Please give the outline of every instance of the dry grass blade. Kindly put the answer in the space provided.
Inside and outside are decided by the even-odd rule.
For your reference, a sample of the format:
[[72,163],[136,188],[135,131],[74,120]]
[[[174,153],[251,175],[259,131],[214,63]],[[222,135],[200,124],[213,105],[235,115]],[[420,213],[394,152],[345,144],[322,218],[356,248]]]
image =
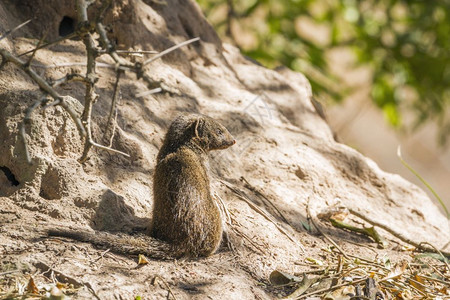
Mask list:
[[[300,296],[294,299],[301,299],[306,298],[310,296],[327,293],[327,292],[335,290],[335,289],[349,285],[351,283],[345,283],[341,284],[335,285],[334,286],[327,288],[322,289],[306,294]],[[352,282],[351,284],[355,284],[363,282],[367,280],[367,278],[363,278]]]
[[30,22],[31,22],[31,19],[28,20],[20,24],[14,28],[10,30],[8,30],[5,34],[0,37],[0,41],[7,37],[14,32],[26,25]]
[[153,94],[158,93],[162,91],[162,88],[159,87],[157,88],[146,91],[136,94],[137,99],[138,98],[146,96]]
[[16,273],[21,271],[19,269],[15,269],[15,270],[6,271],[4,272],[0,272],[0,276],[11,274]]
[[33,52],[34,51],[45,48],[52,45],[56,44],[67,39],[70,39],[76,37],[77,35],[76,33],[72,33],[66,36],[62,37],[61,37],[56,40],[45,44],[39,45],[34,49],[27,51],[18,55],[18,57],[21,57],[28,54]]
[[143,66],[145,66],[150,63],[175,50],[182,47],[192,43],[200,40],[199,36],[198,38],[197,36],[196,38],[194,38],[178,44],[165,50],[161,52],[157,55],[147,60],[143,63]]
[[435,197],[438,201],[444,210],[446,214],[446,218],[450,220],[450,213],[447,208],[445,204],[440,197],[426,180],[406,162],[403,158],[401,153],[401,149],[400,144],[397,149],[397,155],[403,165],[421,181]]
[[105,146],[97,143],[93,141],[90,141],[91,145],[100,149],[106,150],[115,153],[120,154],[126,157],[130,157],[130,155],[129,154],[116,149]]
[[[335,279],[331,287],[314,290],[315,286],[302,292],[307,294],[297,295],[296,299],[301,299],[313,296],[326,297],[334,297],[342,292],[349,291],[349,289],[344,289],[345,286],[354,286],[356,289],[356,296],[360,299],[374,299],[380,295],[384,295],[385,299],[414,299],[418,298],[435,299],[437,298],[444,299],[450,295],[450,290],[448,289],[450,276],[444,276],[442,272],[438,272],[425,263],[417,264],[412,264],[405,260],[401,260],[392,267],[386,263],[389,259],[377,263],[378,259],[363,259],[367,262],[361,265],[359,260],[353,260],[347,261],[341,256],[336,257],[331,254],[334,263],[330,264],[326,270],[326,276],[321,276],[321,281],[329,280],[331,277]],[[304,276],[309,273],[318,271],[314,270],[295,274],[295,276]],[[364,289],[355,285],[364,281]],[[445,269],[445,265],[441,264],[436,267]],[[424,259],[435,259],[430,257],[421,257]],[[287,294],[292,294],[291,289]],[[327,294],[332,291],[336,291],[331,294]]]
[[241,180],[244,181],[245,185],[246,189],[247,188],[256,194],[261,198],[275,210],[283,220],[285,222],[290,226],[292,227],[292,223],[291,225],[290,223],[284,215],[273,202],[269,199],[260,191],[248,182],[248,181],[245,177],[241,176]]
[[433,245],[431,243],[425,242],[421,242],[423,243],[420,243],[418,248],[422,248],[420,246],[424,244],[426,244],[433,248],[436,252],[437,253],[442,257],[443,261],[445,264],[447,268],[448,272],[450,272],[450,267],[448,262],[448,258],[444,256],[444,254]]
[[[218,205],[222,215],[224,217],[227,228],[230,228],[233,232],[236,235],[247,241],[253,248],[257,250],[262,254],[266,254],[266,252],[247,235],[239,230],[235,224],[239,224],[235,219],[233,215],[228,209],[225,204],[222,198],[216,193],[215,194],[215,198]],[[234,252],[235,252],[235,248],[234,247],[228,239],[229,248]],[[227,232],[224,233],[227,234]]]

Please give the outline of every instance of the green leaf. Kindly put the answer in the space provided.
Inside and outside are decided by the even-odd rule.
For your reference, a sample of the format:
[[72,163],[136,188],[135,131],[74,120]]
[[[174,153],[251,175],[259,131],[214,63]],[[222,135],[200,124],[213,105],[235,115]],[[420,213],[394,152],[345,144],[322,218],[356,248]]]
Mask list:
[[401,118],[399,114],[396,106],[392,103],[389,103],[385,105],[382,107],[385,118],[389,121],[388,122],[395,127],[399,127],[401,124]]

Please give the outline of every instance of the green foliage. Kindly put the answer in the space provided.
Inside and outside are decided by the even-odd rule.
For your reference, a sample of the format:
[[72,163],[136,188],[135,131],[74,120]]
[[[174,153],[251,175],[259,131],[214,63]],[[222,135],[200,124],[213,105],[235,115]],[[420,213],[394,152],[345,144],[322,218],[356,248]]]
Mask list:
[[[269,67],[282,64],[305,74],[310,80],[316,95],[338,101],[352,91],[348,86],[342,84],[332,72],[326,55],[330,50],[344,48],[351,50],[355,58],[355,66],[368,66],[372,71],[372,99],[383,111],[387,119],[394,126],[412,125],[414,128],[431,118],[439,125],[442,144],[450,132],[449,108],[450,100],[450,0],[433,1],[369,0],[263,0],[259,1],[251,0],[198,0],[209,19],[222,37],[231,39],[247,55]],[[401,115],[408,110],[413,112],[416,117],[413,124],[403,124]]]

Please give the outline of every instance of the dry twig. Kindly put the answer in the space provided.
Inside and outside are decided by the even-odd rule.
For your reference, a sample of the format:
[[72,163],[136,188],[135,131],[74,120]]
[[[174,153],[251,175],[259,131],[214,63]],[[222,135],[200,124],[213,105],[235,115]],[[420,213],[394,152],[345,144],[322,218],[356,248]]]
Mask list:
[[227,182],[222,180],[219,181],[222,183],[234,193],[240,199],[246,202],[250,207],[261,215],[267,220],[273,224],[278,230],[290,240],[296,244],[302,251],[303,252],[305,252],[304,246],[299,242],[294,239],[280,226],[276,223],[276,221],[271,218],[268,214],[258,207],[251,201],[246,197],[244,192],[233,186]]
[[248,182],[248,181],[245,177],[241,176],[241,180],[244,181],[245,185],[245,187],[256,194],[260,197],[274,209],[280,216],[283,220],[285,222],[290,226],[292,227],[292,223],[291,225],[290,223],[284,215],[273,202],[269,199],[260,191]]
[[147,60],[143,63],[143,66],[145,66],[156,60],[169,53],[172,52],[177,49],[192,43],[201,40],[199,39],[201,38],[198,37],[194,38],[178,44],[165,50],[161,52],[157,55]]
[[167,289],[170,294],[173,298],[173,299],[177,300],[177,299],[172,290],[170,287],[170,286],[166,281],[165,279],[158,275],[156,275],[153,280],[154,284],[157,280],[157,279],[161,280]]
[[[38,85],[44,93],[44,97],[34,103],[27,109],[24,120],[20,128],[20,134],[25,146],[25,153],[27,161],[31,164],[31,158],[26,140],[25,124],[29,123],[31,119],[31,114],[37,107],[41,106],[45,109],[51,106],[59,105],[68,112],[76,125],[81,137],[84,138],[84,149],[79,161],[83,162],[87,160],[90,149],[94,147],[120,154],[129,157],[129,154],[95,142],[92,133],[92,108],[97,99],[96,86],[98,79],[96,72],[96,67],[104,67],[114,69],[117,74],[111,108],[105,132],[113,125],[110,145],[114,137],[116,122],[111,121],[113,115],[117,116],[117,97],[120,74],[125,71],[132,71],[137,78],[145,81],[149,90],[140,96],[163,91],[160,83],[155,81],[144,71],[144,67],[159,58],[179,48],[200,40],[196,38],[181,43],[167,49],[142,63],[132,63],[119,56],[118,53],[156,53],[152,51],[117,51],[107,37],[105,27],[102,22],[105,14],[111,4],[111,0],[102,1],[102,5],[94,22],[88,19],[88,7],[96,1],[76,0],[76,6],[79,23],[74,33],[60,38],[52,42],[43,44],[43,37],[34,49],[21,53],[18,57],[4,49],[0,49],[0,55],[2,59],[1,65],[12,63],[27,73]],[[85,77],[78,74],[69,74],[50,83],[35,72],[32,67],[50,68],[55,66],[44,66],[32,63],[34,56],[38,50],[77,36],[84,42],[87,53],[87,63],[75,63],[59,64],[55,67],[86,66],[86,72]],[[55,88],[68,81],[79,81],[85,84],[84,110],[81,116],[76,113],[65,98],[70,96],[63,96],[58,93]],[[115,61],[114,65],[95,62],[101,53],[106,53]],[[5,38],[11,33],[28,24],[29,20],[2,35],[0,40]],[[32,53],[26,62],[19,57]],[[99,38],[98,46],[93,34],[98,34]],[[45,96],[53,98],[51,103]]]
[[450,252],[436,250],[438,249],[433,246],[429,247],[424,246],[424,244],[431,246],[426,242],[418,242],[410,239],[386,225],[367,217],[367,214],[362,213],[356,210],[349,208],[350,213],[351,213],[369,223],[373,225],[383,229],[402,241],[415,247],[423,251],[438,253],[443,256],[450,257]]

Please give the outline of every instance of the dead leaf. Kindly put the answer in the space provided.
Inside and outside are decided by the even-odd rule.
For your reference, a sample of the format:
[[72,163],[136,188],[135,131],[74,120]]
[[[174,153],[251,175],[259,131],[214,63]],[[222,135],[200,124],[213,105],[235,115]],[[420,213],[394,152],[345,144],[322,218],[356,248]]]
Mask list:
[[56,285],[57,288],[60,289],[68,288],[70,286],[68,285],[70,284],[66,283],[57,282]]
[[321,260],[310,257],[308,257],[307,256],[306,261],[311,262],[317,265],[323,266],[324,264]]
[[64,293],[57,287],[55,286],[51,289],[50,294],[50,300],[63,300],[65,297]]
[[400,299],[408,300],[413,299],[414,299],[412,294],[410,290],[405,289],[405,290],[400,291],[396,296]]
[[408,264],[407,261],[403,260],[396,264],[396,265],[393,270],[390,271],[386,277],[382,279],[382,281],[399,278],[405,271]]
[[350,299],[354,294],[355,296],[355,287],[351,285],[347,285],[349,286],[344,286],[337,289],[327,294],[324,298],[324,299],[335,300],[346,300]]
[[138,259],[138,265],[144,265],[149,263],[148,259],[143,255],[141,254],[139,254]]
[[311,277],[313,276],[304,275],[303,279],[300,284],[297,288],[293,293],[289,295],[282,299],[295,299],[297,298],[308,290],[308,288],[321,279],[323,277],[317,276]]
[[276,270],[275,270],[273,271],[272,271],[269,277],[269,281],[274,285],[280,285],[287,284],[291,282],[300,282],[301,280],[300,278],[293,275]]
[[425,285],[424,286],[425,282],[423,279],[423,278],[416,274],[414,277],[414,280],[412,279],[409,280],[409,284],[410,284],[416,288],[417,289],[423,292],[428,292],[426,291],[427,289]]
[[39,290],[35,284],[33,277],[30,276],[29,283],[28,281],[27,288],[27,292],[31,294],[39,294]]
[[417,248],[411,245],[404,245],[400,248],[404,251],[409,251],[411,252],[415,250]]

